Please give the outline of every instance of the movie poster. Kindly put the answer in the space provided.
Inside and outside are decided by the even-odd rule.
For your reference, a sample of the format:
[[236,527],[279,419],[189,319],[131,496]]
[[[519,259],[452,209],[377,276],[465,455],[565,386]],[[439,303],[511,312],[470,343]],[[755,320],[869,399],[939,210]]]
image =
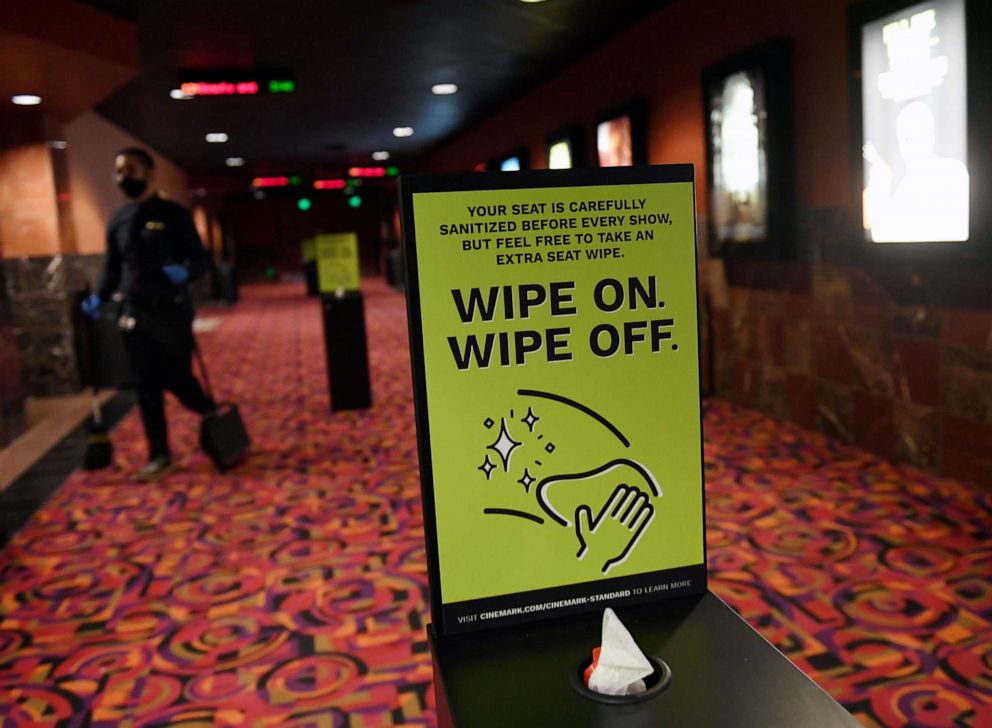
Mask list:
[[969,173],[967,167],[966,68],[964,0],[940,0],[911,6],[862,27],[863,158],[864,162],[863,223],[867,238],[875,243],[967,241],[969,234]]

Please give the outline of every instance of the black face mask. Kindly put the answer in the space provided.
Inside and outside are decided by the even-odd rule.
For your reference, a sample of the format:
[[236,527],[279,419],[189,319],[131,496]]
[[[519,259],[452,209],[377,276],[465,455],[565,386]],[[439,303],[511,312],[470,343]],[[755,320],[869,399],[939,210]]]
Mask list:
[[128,177],[124,177],[118,182],[118,186],[127,197],[134,199],[139,197],[147,190],[147,181]]

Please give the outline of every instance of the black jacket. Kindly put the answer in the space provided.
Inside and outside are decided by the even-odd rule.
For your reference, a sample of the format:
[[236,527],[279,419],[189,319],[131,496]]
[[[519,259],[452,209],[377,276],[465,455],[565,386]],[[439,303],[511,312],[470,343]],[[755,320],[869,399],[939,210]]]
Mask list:
[[156,196],[143,203],[130,202],[114,213],[107,225],[107,251],[97,292],[106,301],[120,285],[126,300],[189,300],[188,284],[173,285],[162,270],[163,265],[174,263],[187,265],[190,281],[203,274],[208,268],[208,257],[188,211],[175,202]]

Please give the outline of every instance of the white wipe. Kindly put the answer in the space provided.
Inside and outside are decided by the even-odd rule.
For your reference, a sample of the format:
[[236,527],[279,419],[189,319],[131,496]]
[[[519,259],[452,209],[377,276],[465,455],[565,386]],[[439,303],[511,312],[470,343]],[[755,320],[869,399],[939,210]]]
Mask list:
[[631,636],[612,609],[606,608],[604,612],[601,642],[601,649],[597,665],[590,676],[588,687],[592,690],[606,695],[626,695],[644,692],[645,686],[642,679],[654,672],[654,667],[636,644]]

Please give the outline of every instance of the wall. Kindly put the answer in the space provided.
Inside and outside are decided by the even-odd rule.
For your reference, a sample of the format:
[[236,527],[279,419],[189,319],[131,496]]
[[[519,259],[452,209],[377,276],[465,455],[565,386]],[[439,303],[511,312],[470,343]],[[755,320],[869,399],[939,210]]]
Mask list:
[[[146,145],[90,110],[64,126],[64,138],[68,143],[69,179],[78,252],[85,254],[102,254],[105,250],[105,227],[107,219],[125,200],[113,182],[112,175],[115,152],[125,147]],[[187,175],[174,163],[150,149],[156,161],[156,181],[162,192],[189,208],[190,196]]]
[[[17,346],[15,333],[7,295],[3,268],[0,265],[0,449],[22,433],[26,426],[25,407],[26,392],[24,388],[22,363],[20,353]],[[0,516],[0,540],[2,540],[3,522]],[[0,235],[0,258],[2,258],[3,240]]]
[[705,240],[701,238],[704,351],[712,351],[703,374],[716,394],[891,457],[992,487],[992,307],[987,267],[929,263],[867,261],[852,211],[846,42],[846,0],[810,0],[800,3],[772,0],[758,6],[726,0],[698,3],[676,0],[436,152],[424,164],[432,171],[463,171],[522,144],[529,146],[532,167],[544,167],[547,134],[576,121],[585,129],[587,157],[593,158],[596,113],[641,96],[647,101],[649,163],[692,163],[696,166],[699,227],[705,239],[707,200],[701,75],[704,68],[773,37],[789,37],[793,42],[796,226],[789,242],[793,263],[707,260]]

